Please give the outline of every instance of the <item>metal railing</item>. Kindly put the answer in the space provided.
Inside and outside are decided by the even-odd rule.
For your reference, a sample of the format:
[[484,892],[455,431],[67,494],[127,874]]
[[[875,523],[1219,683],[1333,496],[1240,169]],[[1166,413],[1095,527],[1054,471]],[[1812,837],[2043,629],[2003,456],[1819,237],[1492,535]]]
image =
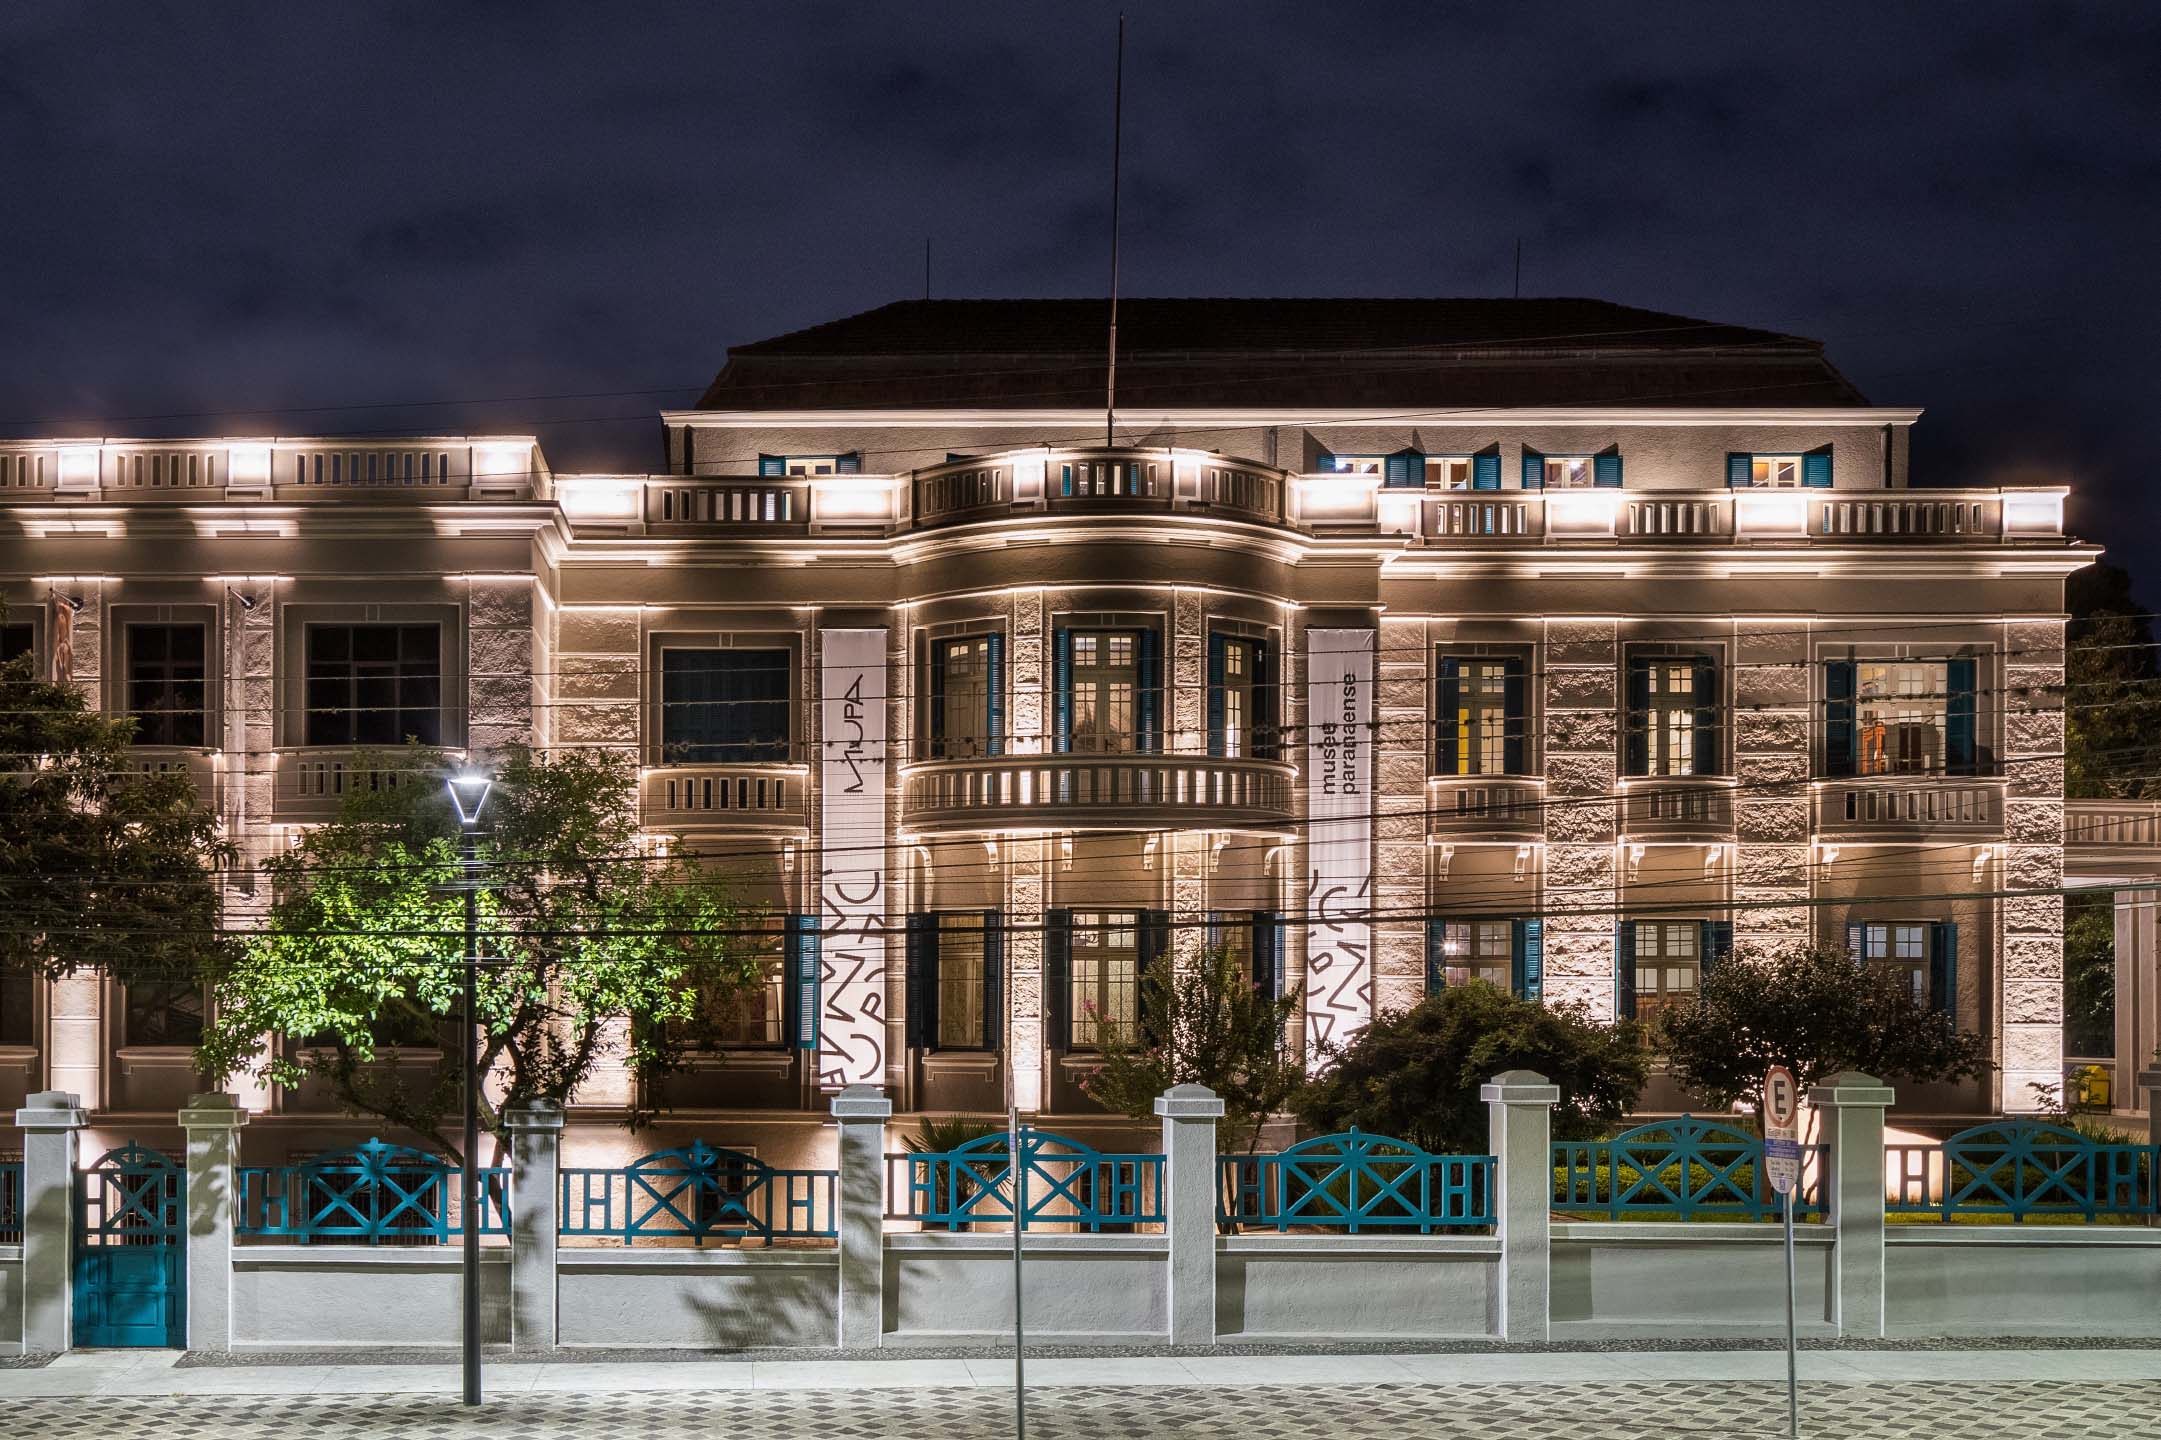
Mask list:
[[1888,1214],[1929,1214],[1946,1221],[1965,1216],[2001,1216],[2017,1224],[2033,1216],[2077,1216],[2090,1222],[2101,1216],[2152,1216],[2158,1214],[2156,1172],[2161,1166],[2161,1145],[2101,1142],[2067,1128],[2038,1121],[2009,1120],[1973,1127],[1936,1144],[1887,1145]]
[[[443,1244],[462,1233],[468,1209],[462,1202],[462,1170],[443,1158],[373,1138],[361,1146],[286,1166],[240,1168],[236,1236],[284,1239],[305,1243],[323,1241],[416,1245]],[[508,1235],[510,1171],[505,1167],[481,1167],[480,1234]]]
[[560,1175],[559,1233],[565,1237],[613,1238],[628,1246],[640,1242],[683,1242],[702,1247],[708,1240],[772,1242],[776,1239],[831,1239],[837,1237],[837,1171],[780,1169],[737,1150],[713,1147],[700,1140],[687,1147],[652,1152],[621,1168],[565,1168]]
[[[1762,1138],[1735,1126],[1685,1115],[1639,1126],[1603,1141],[1553,1143],[1553,1210],[1618,1220],[1631,1218],[1772,1220],[1782,1215],[1782,1203],[1764,1171]],[[1821,1215],[1825,1146],[1805,1145],[1795,1215]]]
[[1218,1222],[1225,1227],[1338,1229],[1353,1234],[1377,1230],[1412,1230],[1424,1235],[1446,1228],[1490,1226],[1494,1223],[1494,1155],[1438,1155],[1406,1142],[1353,1130],[1311,1139],[1274,1154],[1218,1157]]
[[[1164,1219],[1162,1189],[1163,1155],[1102,1152],[1058,1134],[1024,1127],[1019,1133],[1020,1228],[1024,1231],[1062,1225],[1087,1233],[1131,1230],[1144,1225],[1161,1226]],[[950,1151],[888,1154],[888,1219],[917,1221],[926,1229],[958,1230],[979,1223],[1011,1225],[1014,1217],[1014,1168],[1006,1134],[981,1137]]]

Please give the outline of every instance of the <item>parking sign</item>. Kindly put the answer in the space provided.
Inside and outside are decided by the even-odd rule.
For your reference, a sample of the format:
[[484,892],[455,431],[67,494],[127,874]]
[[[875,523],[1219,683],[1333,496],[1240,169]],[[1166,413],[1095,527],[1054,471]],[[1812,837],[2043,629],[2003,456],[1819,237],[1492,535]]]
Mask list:
[[1780,1194],[1790,1194],[1798,1184],[1800,1168],[1800,1150],[1798,1142],[1798,1086],[1790,1070],[1782,1066],[1773,1066],[1766,1073],[1763,1088],[1764,1154],[1767,1177],[1773,1189]]

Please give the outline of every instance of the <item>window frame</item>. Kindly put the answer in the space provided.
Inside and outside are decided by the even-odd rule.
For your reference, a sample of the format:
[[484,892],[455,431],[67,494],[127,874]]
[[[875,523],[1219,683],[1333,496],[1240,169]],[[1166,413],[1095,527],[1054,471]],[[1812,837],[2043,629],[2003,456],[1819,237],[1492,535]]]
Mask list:
[[[1625,647],[1623,658],[1622,751],[1620,773],[1624,778],[1656,781],[1721,778],[1727,774],[1726,732],[1729,721],[1726,655],[1716,648],[1672,646],[1653,642]],[[1676,768],[1672,753],[1660,754],[1661,740],[1671,747],[1674,726],[1655,723],[1680,713],[1689,714],[1686,768]],[[1679,692],[1658,688],[1658,671],[1688,665],[1692,676],[1688,704],[1679,703]]]
[[[441,619],[373,618],[312,618],[302,621],[299,634],[301,692],[298,705],[302,746],[328,748],[384,748],[402,745],[409,736],[428,746],[452,744],[448,715],[454,709],[448,682],[454,666],[445,662],[450,630]],[[389,677],[401,691],[399,704],[389,707],[401,718],[395,723],[399,734],[387,741],[362,738],[358,717],[369,709],[350,703],[346,708],[317,706],[315,687],[318,683],[334,683],[336,677],[318,677],[315,673],[318,663],[315,648],[317,639],[333,631],[347,631],[349,651],[359,631],[391,630],[399,633],[397,665],[403,666],[404,632],[431,629],[435,638],[435,669],[432,676],[399,674]],[[421,734],[407,726],[402,717],[423,712],[402,702],[402,686],[425,678],[434,680],[433,735]],[[317,734],[318,716],[347,716],[346,737],[324,739]],[[349,702],[356,701],[361,678],[349,668],[359,663],[348,653],[343,681]]]
[[[138,722],[133,744],[149,748],[211,749],[215,738],[212,669],[213,650],[210,625],[203,619],[141,619],[122,616],[118,625],[121,644],[121,711]],[[168,692],[191,682],[171,674],[173,663],[169,655],[162,661],[168,673],[150,682],[139,677],[141,631],[163,631],[168,642],[176,632],[193,632],[199,643],[194,684],[199,687],[198,703],[194,708],[162,707],[144,708],[138,704],[138,687],[149,684],[163,687]],[[191,741],[177,733],[159,733],[152,727],[158,722],[174,722],[193,716],[199,733]],[[438,676],[438,703],[440,699],[440,680]]]
[[[1281,696],[1274,636],[1226,626],[1211,626],[1204,641],[1206,746],[1209,756],[1271,760],[1281,757]],[[1232,745],[1233,728],[1230,714],[1233,694],[1241,697],[1249,714],[1238,734],[1243,742],[1235,750]],[[1248,673],[1241,684],[1233,684],[1228,673],[1233,646],[1244,651]]]
[[[907,1010],[904,1029],[906,1046],[923,1054],[999,1054],[1005,1047],[1008,1031],[1003,1010],[1003,910],[998,908],[948,908],[910,912],[906,918],[905,986]],[[977,938],[972,957],[976,970],[972,987],[964,982],[960,993],[974,995],[973,1039],[948,1039],[947,1014],[946,936],[972,934]]]
[[[918,743],[919,757],[929,760],[968,760],[995,757],[1005,753],[1005,634],[1001,628],[985,626],[924,635],[923,645],[922,720]],[[971,733],[957,742],[949,733],[953,722],[950,680],[950,652],[961,646],[980,647],[983,662],[979,687],[980,703],[966,723]]]
[[[144,981],[119,984],[119,1048],[192,1050],[199,1046],[209,1023],[210,1001],[207,986],[186,979]],[[151,1013],[166,1016],[166,1030],[174,1010],[173,999],[192,994],[196,1004],[193,1014],[193,1035],[180,1039],[140,1037],[137,1032],[138,1024]],[[150,1002],[150,992],[164,992],[164,1003],[153,1008]]]
[[[1163,736],[1165,687],[1162,648],[1161,617],[1079,613],[1057,616],[1051,635],[1052,752],[1056,754],[1119,756],[1160,753],[1164,748]],[[1115,749],[1080,745],[1077,640],[1104,636],[1129,636],[1133,643],[1133,731],[1131,744]]]
[[[1482,647],[1440,646],[1434,650],[1431,725],[1433,742],[1429,758],[1429,774],[1451,778],[1472,779],[1525,778],[1532,774],[1530,656],[1524,650]],[[1463,735],[1467,712],[1463,703],[1464,666],[1495,667],[1500,671],[1501,698],[1497,736],[1480,736],[1480,740],[1497,740],[1502,755],[1497,769],[1483,769],[1483,750],[1473,750]],[[1464,759],[1473,753],[1481,756],[1479,768],[1464,768]],[[1452,715],[1447,704],[1451,687],[1456,691],[1457,703]]]
[[[657,764],[669,766],[789,764],[795,762],[800,722],[800,652],[792,638],[703,640],[685,636],[658,636],[655,647],[653,756]],[[784,711],[782,736],[778,741],[724,740],[703,748],[714,749],[738,747],[758,753],[739,755],[688,755],[689,741],[683,742],[687,753],[672,753],[668,732],[671,707],[731,703],[716,701],[669,701],[668,655],[672,652],[704,654],[780,654],[786,657],[779,700],[764,697],[741,703],[778,704]]]

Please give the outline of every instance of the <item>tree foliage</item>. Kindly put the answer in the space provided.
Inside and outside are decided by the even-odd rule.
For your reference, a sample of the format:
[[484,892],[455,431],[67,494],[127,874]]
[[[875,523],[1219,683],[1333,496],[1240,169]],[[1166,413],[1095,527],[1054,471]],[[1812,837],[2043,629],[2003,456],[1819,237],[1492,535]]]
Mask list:
[[2114,1020],[2115,900],[2114,892],[2075,892],[2066,896],[2064,945],[2065,1041],[2068,1054],[2084,1057],[2114,1055]]
[[1500,1072],[1522,1069],[1543,1074],[1561,1090],[1553,1121],[1557,1139],[1589,1138],[1604,1133],[1631,1109],[1648,1075],[1648,1058],[1633,1021],[1608,1026],[1577,1007],[1543,1005],[1482,981],[1442,988],[1408,1011],[1384,1013],[1331,1056],[1328,1068],[1299,1091],[1291,1105],[1302,1121],[1316,1130],[1337,1132],[1354,1127],[1442,1153],[1483,1153],[1488,1147],[1487,1113],[1479,1088]]
[[1257,987],[1243,960],[1225,949],[1212,948],[1188,969],[1175,969],[1168,954],[1154,961],[1141,976],[1141,1007],[1148,1031],[1138,1042],[1109,1037],[1101,1045],[1101,1065],[1083,1082],[1090,1097],[1114,1112],[1144,1121],[1154,1119],[1154,1100],[1174,1085],[1192,1083],[1206,1086],[1223,1101],[1225,1132],[1252,1147],[1265,1120],[1282,1112],[1303,1077],[1303,1067],[1286,1042],[1287,1027],[1298,1003],[1296,993],[1273,999]]
[[76,970],[100,971],[126,982],[191,977],[226,953],[217,872],[232,856],[185,771],[146,772],[135,768],[133,719],[99,714],[76,688],[39,679],[27,654],[0,666],[0,893],[7,915],[0,927],[0,972],[57,976]]
[[[536,1099],[564,1100],[603,1063],[621,1063],[642,1078],[674,1064],[701,999],[761,984],[764,960],[745,932],[749,922],[686,846],[641,855],[636,818],[636,770],[629,757],[589,749],[544,755],[521,747],[503,755],[482,819],[477,856],[483,1072],[493,1075],[483,1123],[497,1130],[497,1108]],[[404,1128],[455,1156],[444,1122],[458,1104],[462,1065],[453,1018],[462,1009],[464,910],[459,830],[440,779],[447,769],[440,754],[411,746],[385,763],[410,783],[349,794],[336,818],[266,864],[274,891],[266,922],[239,958],[216,974],[214,1020],[203,1047],[205,1068],[222,1075],[246,1069],[288,1086],[314,1074],[349,1108]],[[412,1047],[442,1047],[434,1068],[413,1079]],[[264,1044],[265,1035],[285,1037],[290,1047]]]
[[1720,1108],[1757,1094],[1769,1066],[1785,1065],[1803,1089],[1843,1070],[1920,1083],[1970,1078],[1986,1072],[1988,1051],[1979,1036],[1959,1030],[1954,1018],[1916,998],[1908,973],[1882,964],[1858,962],[1841,950],[1817,948],[1764,957],[1736,956],[1701,978],[1696,1005],[1669,1013],[1661,1032],[1676,1077],[1686,1086]]
[[[2161,795],[2161,663],[2149,617],[2140,613],[2126,571],[2100,564],[2071,577],[2065,599],[2073,617],[2066,630],[2066,794],[2071,798],[2153,798]],[[2034,705],[2040,697],[2012,696],[2012,704]]]

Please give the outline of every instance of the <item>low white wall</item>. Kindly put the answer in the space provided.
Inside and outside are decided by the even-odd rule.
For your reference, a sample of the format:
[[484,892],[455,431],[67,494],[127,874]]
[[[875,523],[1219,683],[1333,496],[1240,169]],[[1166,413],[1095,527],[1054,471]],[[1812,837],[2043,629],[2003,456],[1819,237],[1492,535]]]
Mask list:
[[1259,1235],[1220,1237],[1217,1243],[1217,1332],[1219,1340],[1485,1338],[1495,1334],[1500,1268],[1500,1241],[1489,1237],[1432,1236]]
[[[237,1349],[277,1349],[346,1346],[458,1346],[461,1335],[461,1269],[459,1248],[455,1246],[391,1249],[358,1246],[242,1246],[233,1252],[233,1342]],[[489,1247],[481,1252],[482,1332],[486,1343],[509,1342],[509,1250]]]
[[595,1249],[566,1247],[558,1251],[559,1342],[565,1346],[630,1346],[717,1349],[763,1346],[831,1347],[837,1344],[838,1258],[837,1250],[743,1249]]
[[[1567,1222],[1552,1225],[1552,1326],[1555,1339],[1652,1335],[1682,1337],[1783,1333],[1785,1324],[1785,1268],[1781,1226],[1760,1223]],[[1833,1335],[1826,1298],[1832,1293],[1833,1231],[1825,1224],[1796,1225],[1796,1327],[1801,1335]]]
[[1894,1224],[1886,1227],[1886,1323],[1891,1334],[1907,1336],[2072,1335],[2120,1337],[2161,1337],[2161,1230],[2103,1226],[1990,1227]]
[[21,1355],[23,1349],[22,1282],[22,1258],[20,1245],[0,1246],[0,1357]]
[[[1024,1319],[1028,1338],[1049,1343],[1161,1342],[1168,1333],[1166,1240],[1159,1235],[1053,1235],[1028,1238],[1025,1251]],[[1013,1264],[1011,1235],[915,1233],[885,1236],[885,1332],[888,1345],[1008,1341],[1012,1333]]]

